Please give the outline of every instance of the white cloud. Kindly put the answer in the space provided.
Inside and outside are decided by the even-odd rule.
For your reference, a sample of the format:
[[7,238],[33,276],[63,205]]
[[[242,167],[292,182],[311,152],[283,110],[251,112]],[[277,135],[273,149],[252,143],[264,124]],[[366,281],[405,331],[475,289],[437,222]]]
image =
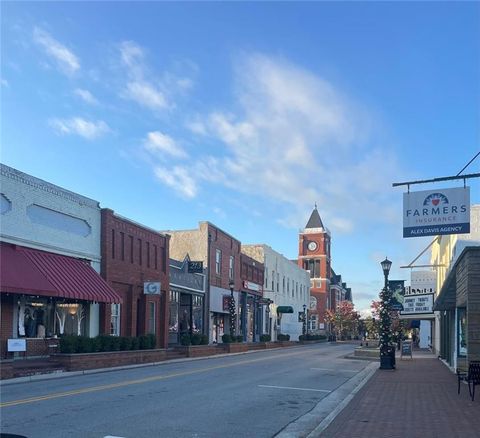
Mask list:
[[152,110],[163,110],[169,107],[164,93],[150,83],[143,81],[132,81],[127,84],[124,92],[124,96],[136,102],[140,105],[148,108]]
[[197,194],[197,187],[195,182],[191,176],[190,176],[187,168],[179,166],[175,166],[171,169],[159,166],[154,168],[155,176],[163,183],[178,192],[182,197],[190,199],[195,197]]
[[194,83],[192,78],[187,76],[190,73],[195,70],[190,62],[177,63],[176,69],[181,71],[175,74],[166,70],[160,73],[154,72],[147,63],[147,51],[133,41],[123,41],[119,46],[121,64],[126,75],[126,79],[122,90],[120,94],[123,98],[129,99],[146,108],[156,113],[171,109],[175,107],[175,98],[179,96],[184,95],[193,88]]
[[182,158],[187,156],[186,152],[176,143],[174,139],[169,136],[158,131],[148,132],[144,145],[145,149],[151,153],[156,155],[160,154],[160,158],[161,157],[166,154],[173,157]]
[[35,27],[33,33],[33,38],[34,42],[43,48],[45,52],[50,58],[54,59],[62,72],[68,75],[71,75],[77,72],[80,68],[80,63],[78,58],[72,51],[55,39],[47,32],[40,28]]
[[54,118],[49,121],[50,126],[59,134],[64,135],[78,135],[89,140],[95,139],[111,131],[107,124],[101,120],[95,122],[93,121],[89,121],[79,117],[75,117],[68,119],[62,119]]
[[237,65],[236,74],[237,111],[215,111],[203,117],[198,116],[186,125],[193,134],[221,144],[225,148],[218,154],[191,165],[191,175],[198,181],[204,180],[223,184],[233,189],[255,194],[289,206],[290,216],[279,220],[293,228],[304,227],[304,214],[318,201],[324,224],[335,232],[348,233],[360,228],[372,220],[391,220],[393,211],[397,207],[385,190],[391,184],[391,176],[398,173],[395,157],[387,147],[379,148],[366,144],[366,140],[371,141],[372,114],[343,95],[339,89],[321,77],[287,61],[262,55],[245,56]]
[[98,100],[87,90],[78,88],[74,90],[74,94],[80,98],[85,102],[91,105],[98,105]]
[[9,88],[9,83],[6,79],[2,78],[1,79],[1,86],[8,88]]

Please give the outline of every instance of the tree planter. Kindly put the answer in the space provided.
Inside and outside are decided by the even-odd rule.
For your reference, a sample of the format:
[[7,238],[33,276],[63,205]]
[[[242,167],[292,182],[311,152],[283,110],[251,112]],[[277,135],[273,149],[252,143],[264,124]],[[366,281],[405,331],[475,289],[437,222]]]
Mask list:
[[324,339],[320,340],[309,340],[299,341],[299,343],[303,345],[304,344],[310,344],[323,343],[327,342],[327,339]]
[[13,360],[4,360],[0,362],[0,378],[1,380],[5,379],[9,379],[13,377],[14,376],[13,365]]
[[224,349],[219,346],[224,344],[218,345],[201,345],[179,346],[174,349],[179,352],[185,353],[186,357],[201,357],[215,355],[224,353]]
[[295,342],[291,341],[276,341],[275,343],[280,346],[283,347],[289,347],[295,345]]
[[53,354],[51,357],[68,371],[77,371],[101,368],[105,368],[128,365],[157,362],[166,360],[167,356],[166,350],[162,349],[156,349],[154,350],[143,350],[121,351],[89,353],[71,354]]
[[223,346],[225,352],[230,353],[232,353],[245,352],[249,350],[248,345],[247,343],[222,343],[224,344],[219,344]]

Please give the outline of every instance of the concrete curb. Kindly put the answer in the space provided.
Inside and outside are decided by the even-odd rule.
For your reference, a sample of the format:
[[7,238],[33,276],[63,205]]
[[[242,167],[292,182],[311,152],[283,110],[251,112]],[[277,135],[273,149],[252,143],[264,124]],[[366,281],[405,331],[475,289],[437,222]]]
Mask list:
[[38,374],[30,376],[0,380],[0,387],[21,383],[26,383],[61,378],[66,378],[81,375],[85,375],[117,371],[163,365],[209,359],[248,354],[261,352],[276,351],[281,351],[293,348],[306,347],[306,345],[293,345],[288,347],[280,347],[268,349],[250,350],[244,352],[216,354],[216,355],[198,357],[173,359],[161,361],[138,364],[126,365],[115,367],[101,368],[77,371],[62,371],[45,374]]
[[[355,395],[368,381],[378,369],[378,363],[374,362],[369,364],[359,373],[352,377],[323,399],[309,412],[291,423],[274,437],[276,438],[317,438],[322,433],[341,411],[345,408]],[[317,422],[321,419],[320,423]]]

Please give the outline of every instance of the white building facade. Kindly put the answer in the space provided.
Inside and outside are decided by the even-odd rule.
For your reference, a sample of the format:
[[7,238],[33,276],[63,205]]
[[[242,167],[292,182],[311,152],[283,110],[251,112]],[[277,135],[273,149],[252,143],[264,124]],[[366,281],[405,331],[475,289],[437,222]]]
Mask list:
[[270,332],[272,336],[272,340],[276,340],[279,334],[290,334],[290,340],[297,341],[302,334],[304,329],[303,319],[306,314],[310,298],[310,276],[308,272],[300,268],[296,263],[288,259],[265,244],[256,245],[242,245],[242,252],[246,254],[264,265],[264,298],[273,301],[266,310],[265,320],[270,320]]

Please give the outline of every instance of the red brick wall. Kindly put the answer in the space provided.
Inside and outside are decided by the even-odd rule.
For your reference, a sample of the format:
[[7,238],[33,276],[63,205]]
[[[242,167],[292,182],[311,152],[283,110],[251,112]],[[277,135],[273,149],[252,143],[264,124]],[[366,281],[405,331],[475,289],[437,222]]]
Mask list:
[[[101,230],[101,275],[119,294],[124,301],[121,307],[120,328],[122,336],[137,336],[147,333],[148,327],[148,315],[149,303],[155,303],[155,328],[157,340],[157,347],[165,348],[168,344],[168,310],[169,288],[169,236],[154,231],[135,223],[117,216],[109,209],[102,209],[101,214],[102,219]],[[101,305],[101,332],[110,334],[110,305]],[[143,283],[147,281],[161,281],[161,296],[143,294]]]
[[60,363],[68,371],[76,371],[92,369],[112,367],[125,365],[147,363],[151,363],[159,361],[164,361],[166,358],[166,350],[136,350],[134,351],[125,351],[102,353],[68,354],[57,354],[53,356],[56,362]]
[[13,337],[13,323],[14,301],[14,296],[10,294],[1,294],[0,297],[0,357],[4,358],[8,356],[7,351],[7,340]]
[[[240,255],[241,243],[218,228],[211,224],[208,224],[208,232],[211,236],[210,255],[210,283],[211,285],[228,289],[230,280],[229,275],[229,270],[230,256],[234,256],[234,280],[235,286],[234,290],[238,290],[241,288],[240,269]],[[219,276],[216,272],[216,251],[217,249],[221,250],[222,255],[221,264],[221,271]]]
[[[251,294],[252,293],[259,295],[263,295],[264,273],[264,264],[260,263],[247,255],[242,253],[240,256],[241,266],[240,277],[242,284],[242,289],[248,290]],[[243,281],[247,281],[258,284],[262,287],[259,292],[249,290],[243,287]]]

